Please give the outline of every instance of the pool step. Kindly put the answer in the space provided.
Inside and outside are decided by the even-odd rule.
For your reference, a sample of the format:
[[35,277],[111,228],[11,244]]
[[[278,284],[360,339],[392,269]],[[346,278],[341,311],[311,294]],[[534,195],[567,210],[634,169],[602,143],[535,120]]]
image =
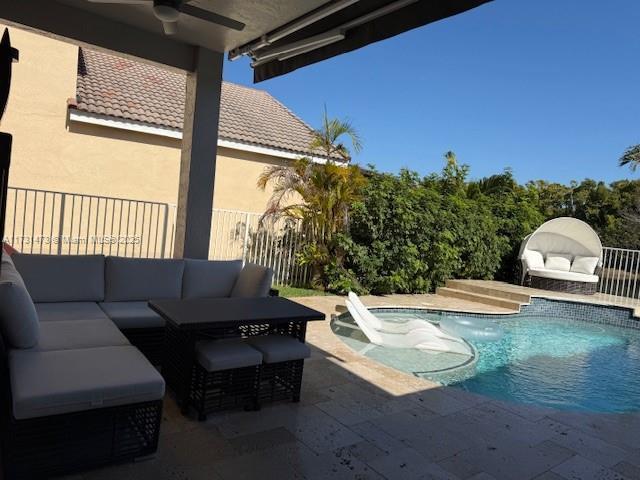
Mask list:
[[505,299],[517,302],[521,304],[529,304],[531,301],[531,296],[527,294],[500,288],[493,286],[488,286],[482,282],[473,282],[466,280],[447,280],[446,287],[478,294]]
[[503,298],[462,290],[456,288],[444,287],[437,287],[436,294],[441,296],[460,299],[497,307],[503,308],[515,311],[519,311],[521,304],[520,302]]

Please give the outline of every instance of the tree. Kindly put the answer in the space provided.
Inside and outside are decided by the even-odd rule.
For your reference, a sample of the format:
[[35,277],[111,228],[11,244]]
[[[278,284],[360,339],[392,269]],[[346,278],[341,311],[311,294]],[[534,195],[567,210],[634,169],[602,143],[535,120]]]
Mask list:
[[317,151],[321,151],[326,158],[331,159],[339,158],[343,161],[351,161],[350,151],[341,139],[348,137],[352,145],[352,148],[355,153],[359,153],[363,147],[358,133],[349,121],[329,117],[325,105],[322,121],[322,127],[313,132],[313,139],[309,147],[312,152]]
[[640,163],[640,144],[632,146],[627,149],[619,160],[619,166],[628,166],[634,172]]
[[[300,259],[301,263],[310,265],[312,269],[312,285],[320,287],[327,287],[326,269],[331,265],[338,268],[342,266],[343,255],[338,245],[338,235],[347,231],[350,206],[358,199],[365,179],[359,167],[345,163],[349,158],[349,151],[344,144],[338,143],[340,138],[345,135],[351,138],[354,149],[360,149],[361,145],[356,131],[348,123],[328,118],[325,110],[322,129],[316,131],[310,146],[311,151],[321,149],[327,156],[328,160],[324,163],[315,162],[307,158],[302,158],[288,165],[276,165],[266,168],[258,180],[258,187],[264,190],[269,184],[273,185],[273,192],[261,221],[274,220],[285,217],[301,221],[305,237],[305,242]],[[332,160],[336,155],[343,160],[339,164]]]

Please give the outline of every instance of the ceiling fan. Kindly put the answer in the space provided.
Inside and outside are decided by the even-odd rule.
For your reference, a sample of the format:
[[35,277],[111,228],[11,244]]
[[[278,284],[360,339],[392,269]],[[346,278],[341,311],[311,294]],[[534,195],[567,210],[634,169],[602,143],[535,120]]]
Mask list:
[[155,17],[162,22],[163,28],[166,35],[176,34],[178,21],[181,14],[190,16],[226,27],[235,30],[240,31],[244,29],[245,24],[241,22],[219,14],[190,5],[191,0],[88,0],[89,2],[94,3],[134,5],[146,4],[152,6]]

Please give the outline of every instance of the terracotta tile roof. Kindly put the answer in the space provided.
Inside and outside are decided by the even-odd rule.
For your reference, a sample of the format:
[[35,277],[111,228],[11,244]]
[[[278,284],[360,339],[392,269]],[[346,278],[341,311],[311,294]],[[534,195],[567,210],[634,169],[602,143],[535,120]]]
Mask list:
[[[185,74],[167,70],[158,67],[103,53],[81,48],[79,54],[76,96],[76,108],[81,111],[148,123],[157,126],[181,129],[183,124]],[[309,154],[308,146],[312,137],[312,129],[299,118],[267,92],[223,81],[219,129],[219,137],[223,139],[278,149],[300,154]]]

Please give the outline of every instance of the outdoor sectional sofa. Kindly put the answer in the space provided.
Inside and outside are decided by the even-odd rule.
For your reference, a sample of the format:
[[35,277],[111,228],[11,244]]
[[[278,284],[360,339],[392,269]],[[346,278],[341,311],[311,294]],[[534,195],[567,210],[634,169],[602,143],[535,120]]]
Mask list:
[[0,330],[2,334],[2,467],[6,478],[38,478],[148,456],[157,450],[165,383],[157,368],[162,356],[164,320],[147,306],[148,300],[240,296],[266,296],[270,291],[272,270],[250,264],[243,268],[241,261],[222,261],[158,259],[135,259],[97,255],[65,256],[14,254],[11,258],[3,254],[0,276]]

